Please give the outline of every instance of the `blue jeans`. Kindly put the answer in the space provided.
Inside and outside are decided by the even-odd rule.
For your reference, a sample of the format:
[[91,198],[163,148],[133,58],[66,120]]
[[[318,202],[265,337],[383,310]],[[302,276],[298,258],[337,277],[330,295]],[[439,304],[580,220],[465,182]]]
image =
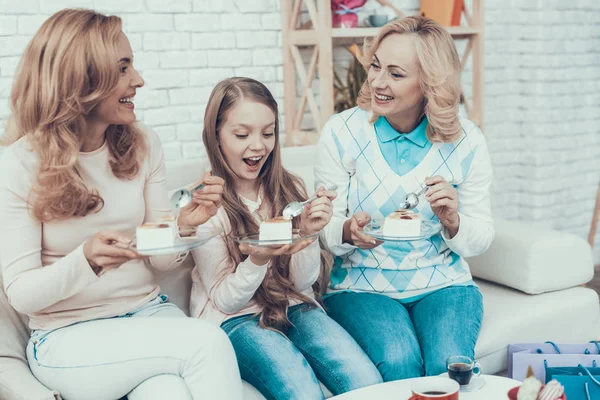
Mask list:
[[386,381],[441,374],[446,371],[445,361],[451,355],[465,355],[473,358],[475,345],[479,334],[483,313],[482,295],[476,286],[451,286],[432,293],[414,302],[405,304],[384,295],[369,293],[346,292],[332,295],[324,301],[329,315],[348,331],[368,355]]
[[319,380],[335,395],[362,387],[382,382],[381,375],[365,353],[347,332],[321,310],[301,304],[289,308],[288,317],[293,325],[286,331],[287,337],[278,332],[261,328],[258,322],[258,317],[246,316],[237,317],[224,322],[221,326],[229,336],[235,350],[242,379],[250,383],[268,399],[324,399]]

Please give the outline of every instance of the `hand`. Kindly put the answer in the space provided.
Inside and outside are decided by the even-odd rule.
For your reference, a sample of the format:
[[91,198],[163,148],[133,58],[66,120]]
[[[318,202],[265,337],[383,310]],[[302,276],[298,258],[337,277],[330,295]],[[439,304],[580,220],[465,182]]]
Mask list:
[[99,277],[104,271],[117,268],[126,262],[135,259],[142,258],[137,253],[127,248],[131,242],[131,238],[121,233],[107,230],[96,234],[84,244],[83,249],[84,255],[89,264]]
[[196,182],[191,188],[198,186],[200,183],[204,183],[204,187],[198,190],[193,193],[193,199],[191,203],[185,207],[181,209],[178,220],[179,226],[196,226],[201,225],[207,221],[213,216],[216,215],[221,203],[224,186],[224,180],[216,176],[212,176],[210,171],[206,173],[201,182]]
[[377,240],[370,236],[363,233],[363,228],[371,221],[371,217],[365,212],[358,212],[345,222],[343,228],[343,242],[351,244],[362,249],[372,249],[382,244],[383,242]]
[[426,178],[425,184],[431,187],[424,193],[431,206],[432,210],[444,227],[446,227],[451,238],[455,236],[458,231],[460,222],[458,211],[458,191],[442,177],[438,175],[430,178]]
[[331,220],[333,213],[333,207],[332,202],[337,196],[337,192],[333,191],[327,191],[324,187],[320,187],[317,192],[317,199],[306,205],[304,210],[300,217],[300,229],[308,234],[313,234],[322,230]]
[[256,265],[266,265],[272,258],[283,255],[292,255],[304,249],[316,240],[316,238],[309,238],[297,242],[293,244],[281,245],[276,245],[268,247],[254,247],[246,244],[242,244],[238,247],[242,253],[248,255],[252,263]]

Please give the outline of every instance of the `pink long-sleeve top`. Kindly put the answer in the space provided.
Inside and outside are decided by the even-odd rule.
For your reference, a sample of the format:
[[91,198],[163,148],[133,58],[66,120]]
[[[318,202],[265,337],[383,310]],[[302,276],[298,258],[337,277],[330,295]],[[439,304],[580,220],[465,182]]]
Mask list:
[[[154,282],[153,270],[149,269],[143,259],[132,260],[99,276],[94,273],[83,253],[83,244],[95,234],[104,230],[115,230],[133,234],[137,226],[146,221],[154,221],[170,213],[165,177],[164,155],[160,141],[155,132],[138,123],[137,127],[145,136],[148,150],[137,176],[132,180],[115,178],[110,168],[107,142],[97,150],[79,154],[80,172],[88,187],[96,189],[104,201],[103,209],[83,217],[72,217],[64,220],[41,223],[32,215],[30,202],[32,187],[36,184],[40,156],[32,150],[27,136],[22,138],[4,150],[0,157],[0,169],[4,175],[0,181],[0,256],[5,290],[10,303],[17,311],[29,316],[31,329],[51,330],[81,321],[116,316],[132,311],[154,298],[160,289]],[[157,269],[164,270],[180,265],[182,254],[172,256],[152,257],[148,263]]]
[[[253,297],[268,272],[269,264],[261,265],[255,265],[248,257],[236,266],[229,256],[226,240],[230,240],[221,235],[215,237],[204,245],[192,251],[196,265],[192,272],[193,283],[190,301],[191,316],[205,319],[219,325],[226,320],[238,316],[257,313],[261,311],[261,307],[256,303]],[[291,279],[297,290],[310,298],[314,299],[312,284],[319,278],[320,268],[320,247],[316,240],[306,248],[292,255],[289,266]],[[231,230],[231,223],[222,207],[214,217],[198,229],[198,236],[220,229],[227,235]],[[242,200],[259,223],[264,219],[266,205],[262,207],[262,190],[256,202],[242,197]],[[295,300],[290,300],[290,305],[300,304]]]

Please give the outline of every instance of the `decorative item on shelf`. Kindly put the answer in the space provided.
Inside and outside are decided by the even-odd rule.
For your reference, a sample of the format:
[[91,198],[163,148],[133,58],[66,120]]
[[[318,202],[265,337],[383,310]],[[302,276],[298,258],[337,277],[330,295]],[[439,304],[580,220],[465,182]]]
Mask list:
[[372,14],[365,20],[365,24],[368,26],[373,27],[381,27],[385,25],[388,21],[389,19],[388,15],[384,14]]
[[385,25],[388,21],[398,18],[403,18],[405,15],[397,7],[392,4],[391,0],[375,0],[384,8],[379,8],[375,13],[368,16],[364,21],[364,25],[370,27],[381,27]]
[[356,28],[358,25],[358,14],[362,9],[367,0],[331,0],[332,20],[332,26],[335,28]]
[[420,14],[426,17],[430,18],[444,26],[459,26],[462,12],[464,7],[464,0],[421,0]]
[[346,76],[346,82],[343,82],[339,75],[334,70],[334,91],[335,101],[334,106],[336,114],[337,113],[350,108],[355,107],[361,87],[367,77],[367,73],[358,58],[362,56],[362,52],[357,44],[354,44],[347,48],[353,57],[348,66]]

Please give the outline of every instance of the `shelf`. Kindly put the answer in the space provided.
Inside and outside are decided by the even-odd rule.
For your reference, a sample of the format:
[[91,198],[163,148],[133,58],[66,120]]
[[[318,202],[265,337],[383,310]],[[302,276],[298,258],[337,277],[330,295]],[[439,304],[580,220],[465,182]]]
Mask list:
[[295,45],[302,46],[308,46],[313,45],[319,42],[319,38],[317,30],[309,29],[311,30],[293,30],[288,33],[289,36],[288,39],[290,43]]
[[[361,28],[332,28],[332,38],[351,38],[372,37],[377,35],[380,28],[365,27],[367,28],[359,27]],[[476,35],[481,33],[481,30],[479,28],[469,27],[459,27],[448,27],[446,28],[453,37],[463,37]]]
[[[372,37],[376,36],[380,28],[364,27],[358,28],[332,28],[332,37],[334,40],[339,39],[355,39],[359,38]],[[304,30],[292,30],[288,33],[289,37],[288,39],[291,44],[301,46],[308,46],[316,44],[321,40],[318,31],[311,29]],[[447,27],[447,29],[454,38],[468,38],[481,33],[481,30],[477,28],[467,27]]]
[[[285,118],[286,146],[298,146],[317,143],[321,129],[335,110],[334,70],[333,49],[343,47],[349,42],[362,42],[364,38],[374,37],[379,33],[381,28],[373,27],[345,28],[332,28],[331,0],[280,0],[282,30],[284,99],[283,112]],[[462,12],[466,26],[445,27],[454,40],[467,40],[460,62],[464,65],[471,57],[472,91],[470,96],[471,102],[464,104],[469,117],[481,128],[483,123],[483,37],[484,31],[483,0],[471,0],[469,10],[463,8]],[[313,119],[312,123],[316,131],[309,132],[301,130],[308,109]],[[308,68],[299,48],[310,47],[303,52],[312,54]],[[300,18],[306,10],[309,20],[303,17],[301,23]],[[315,100],[315,90],[318,90],[319,102]]]

